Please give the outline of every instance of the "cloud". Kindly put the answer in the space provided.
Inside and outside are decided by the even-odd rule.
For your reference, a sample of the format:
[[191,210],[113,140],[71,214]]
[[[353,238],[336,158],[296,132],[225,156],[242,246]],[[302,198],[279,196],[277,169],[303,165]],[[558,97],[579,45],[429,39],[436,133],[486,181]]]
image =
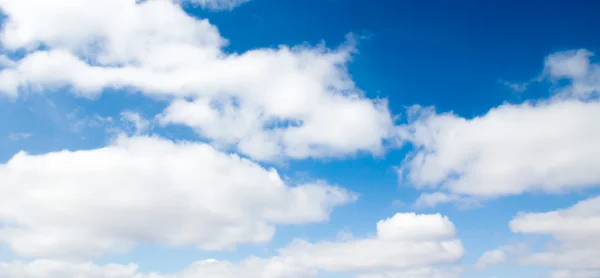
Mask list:
[[495,265],[502,263],[506,260],[506,253],[504,250],[500,249],[496,249],[494,250],[488,251],[483,254],[478,260],[475,266],[478,269],[483,269],[490,266]]
[[516,83],[508,81],[500,81],[503,85],[515,92],[521,93],[522,92],[526,91],[528,86],[529,86],[529,82],[521,83]]
[[204,9],[205,8],[213,10],[232,10],[232,9],[245,3],[251,1],[249,0],[178,0],[184,2],[188,2],[201,5]]
[[0,263],[0,275],[4,278],[52,278],[75,277],[98,278],[174,278],[193,277],[226,278],[248,277],[263,278],[304,278],[315,277],[316,271],[300,267],[288,259],[280,258],[261,259],[257,258],[249,258],[237,264],[226,261],[209,260],[199,261],[189,266],[184,270],[178,273],[171,274],[143,273],[138,271],[138,266],[134,264],[123,265],[111,264],[102,266],[91,263],[80,263],[80,264],[49,260],[37,260],[29,262]]
[[600,244],[597,239],[600,232],[600,197],[595,197],[578,203],[570,208],[542,213],[519,213],[510,223],[510,228],[512,232],[534,235],[543,235],[550,236],[552,240],[547,249],[529,254],[522,259],[523,263],[569,269],[594,269],[600,271],[600,263],[597,258],[600,257]]
[[298,239],[279,251],[279,255],[268,258],[249,257],[238,262],[222,261],[211,259],[196,262],[180,272],[172,274],[140,273],[136,264],[122,265],[113,264],[101,266],[90,263],[75,263],[53,260],[36,260],[29,262],[0,263],[0,276],[8,278],[47,278],[70,277],[111,278],[160,278],[193,277],[228,278],[241,277],[272,278],[305,278],[314,277],[321,271],[342,272],[346,273],[356,271],[359,278],[452,278],[460,276],[461,268],[437,266],[435,264],[456,262],[464,253],[460,241],[456,240],[454,227],[447,217],[439,215],[419,215],[408,213],[399,213],[390,218],[379,221],[377,225],[377,236],[373,238],[357,239],[352,238],[334,242],[320,242],[312,244]]
[[[259,160],[297,159],[348,156],[360,152],[378,154],[384,153],[387,141],[393,141],[393,118],[384,99],[370,99],[353,83],[346,66],[355,50],[355,39],[349,36],[347,43],[333,49],[320,45],[256,49],[241,53],[227,53],[222,49],[229,42],[220,36],[218,29],[207,21],[187,15],[178,4],[164,0],[136,2],[120,0],[62,0],[58,1],[32,0],[14,1],[0,0],[0,7],[7,17],[0,39],[8,51],[28,50],[25,57],[15,62],[14,66],[0,71],[0,91],[13,96],[24,90],[41,91],[68,89],[75,95],[92,97],[107,89],[124,89],[137,91],[148,96],[171,100],[171,104],[157,119],[164,125],[184,125],[193,128],[198,134],[216,144],[230,146],[243,154]],[[38,49],[43,43],[45,50]]]
[[595,55],[586,49],[581,49],[579,50],[573,50],[558,52],[548,56],[545,61],[545,74],[553,80],[567,80],[572,84],[565,88],[561,88],[558,93],[562,96],[571,96],[581,98],[585,98],[596,95],[600,92],[600,65],[591,62],[591,58]]
[[119,137],[114,143],[104,148],[79,151],[63,151],[39,155],[30,155],[21,151],[0,167],[0,222],[0,241],[5,242],[17,254],[25,256],[77,259],[98,257],[107,253],[125,252],[138,243],[152,243],[166,245],[195,245],[202,249],[215,250],[232,248],[240,244],[259,244],[269,242],[273,236],[276,224],[296,224],[325,221],[334,207],[355,201],[355,195],[345,190],[319,181],[293,186],[285,184],[274,169],[266,169],[248,160],[218,152],[207,144],[180,142],[176,143],[152,137]]
[[411,213],[398,213],[392,217],[378,222],[376,236],[367,238],[358,238],[337,242],[324,241],[315,243],[311,243],[301,240],[297,240],[280,251],[282,256],[294,258],[302,264],[332,272],[349,271],[374,272],[392,269],[408,269],[455,262],[464,255],[464,250],[460,240],[455,239],[456,232],[454,226],[447,217],[438,214],[428,215],[422,215]]
[[432,193],[421,193],[413,205],[417,208],[432,208],[438,205],[443,204],[450,203],[454,203],[460,208],[470,208],[480,205],[477,199],[467,197],[454,194],[450,194],[442,192],[434,192]]
[[441,268],[426,267],[422,268],[410,269],[408,270],[391,272],[387,272],[375,274],[368,274],[358,275],[357,278],[457,278],[462,277],[463,270],[459,267],[454,267],[449,269]]
[[150,121],[149,121],[145,119],[138,113],[130,111],[123,111],[121,114],[122,119],[132,124],[135,130],[135,134],[141,134],[147,131],[150,126]]
[[400,170],[403,182],[409,183],[419,188],[436,188],[441,186],[451,194],[468,195],[483,198],[487,198],[538,191],[555,193],[590,187],[600,184],[600,143],[600,127],[596,121],[600,116],[600,101],[585,102],[576,100],[554,100],[550,101],[528,102],[519,105],[505,104],[491,110],[484,115],[471,119],[463,118],[451,113],[438,114],[427,108],[415,107],[411,110],[411,122],[398,128],[400,137],[414,145],[414,151],[405,159]]
[[13,132],[9,133],[8,138],[13,141],[27,140],[28,138],[32,136],[32,133],[11,133]]
[[600,270],[559,270],[552,273],[551,278],[593,278],[600,277]]

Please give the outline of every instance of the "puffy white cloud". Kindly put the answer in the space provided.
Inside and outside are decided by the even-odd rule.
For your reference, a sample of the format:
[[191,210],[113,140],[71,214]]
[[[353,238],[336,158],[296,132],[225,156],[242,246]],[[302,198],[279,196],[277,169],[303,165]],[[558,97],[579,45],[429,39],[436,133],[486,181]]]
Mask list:
[[489,266],[500,264],[506,260],[506,253],[504,250],[500,249],[494,249],[496,250],[487,251],[479,258],[475,266],[476,268],[481,269],[485,268]]
[[38,260],[27,262],[0,263],[0,276],[8,278],[45,278],[68,277],[111,278],[170,278],[199,277],[222,278],[245,277],[268,278],[302,278],[315,277],[319,271],[338,272],[348,273],[358,271],[359,278],[449,278],[460,277],[461,268],[437,266],[437,264],[454,263],[461,258],[464,252],[460,241],[454,238],[456,233],[453,224],[445,217],[438,214],[432,215],[419,215],[411,213],[397,213],[394,217],[377,222],[377,237],[362,239],[351,238],[334,242],[319,242],[312,244],[298,239],[280,250],[278,256],[267,258],[250,257],[238,262],[210,260],[200,261],[191,265],[181,272],[172,274],[140,273],[136,264],[122,265],[109,265],[99,266],[92,263],[74,263],[52,260]]
[[59,261],[45,260],[39,260],[27,262],[0,263],[0,275],[4,278],[55,278],[74,277],[97,278],[193,278],[197,277],[218,278],[250,277],[261,278],[304,278],[315,277],[316,271],[298,266],[288,259],[274,257],[269,259],[249,258],[239,263],[233,263],[226,261],[209,260],[199,261],[189,266],[181,272],[172,274],[144,273],[138,271],[138,266],[134,264],[124,265],[112,264],[100,266],[92,263],[85,263],[77,264]]
[[595,278],[600,277],[600,270],[559,270],[552,273],[551,278]]
[[435,188],[442,187],[441,192],[422,194],[415,204],[421,207],[429,207],[448,202],[476,202],[480,199],[534,192],[558,193],[576,189],[597,186],[600,182],[600,144],[600,128],[594,120],[600,118],[600,102],[594,96],[600,86],[600,65],[591,62],[592,52],[583,50],[553,53],[546,58],[544,76],[556,81],[561,80],[565,81],[550,100],[530,101],[519,104],[504,104],[490,110],[486,114],[472,118],[466,118],[450,113],[436,113],[433,109],[415,106],[408,110],[408,123],[397,128],[399,138],[413,145],[414,150],[404,161],[400,169],[402,180],[419,188]]
[[417,107],[413,108],[410,123],[399,128],[400,136],[414,145],[415,150],[404,162],[400,170],[405,180],[418,188],[443,186],[450,194],[469,195],[483,198],[537,191],[550,192],[561,192],[579,188],[584,188],[600,184],[600,135],[600,126],[596,123],[600,116],[600,101],[585,102],[576,100],[553,100],[532,103],[528,102],[517,105],[506,104],[490,110],[487,114],[471,119],[462,118],[451,113],[437,114],[430,110]]
[[335,242],[324,241],[315,243],[311,243],[301,240],[297,240],[288,246],[280,250],[281,256],[294,258],[304,265],[335,272],[348,271],[374,272],[391,269],[406,269],[424,267],[439,264],[453,263],[464,255],[464,250],[460,240],[456,239],[454,225],[444,216],[438,214],[432,215],[419,215],[412,213],[399,213],[390,218],[377,223],[377,235],[369,238],[354,238],[350,240]]
[[596,197],[578,203],[570,208],[542,213],[520,213],[509,223],[512,231],[518,233],[550,236],[551,240],[547,248],[527,255],[522,258],[523,263],[537,265],[541,265],[574,270],[594,269],[600,272],[600,243],[597,238],[600,233],[600,197]]
[[[32,0],[14,1],[0,0],[0,7],[7,16],[5,27],[0,35],[3,45],[9,49],[28,49],[28,55],[0,72],[0,91],[16,96],[20,90],[42,91],[59,88],[70,88],[77,95],[92,96],[107,88],[133,89],[147,95],[176,99],[159,117],[162,124],[182,124],[192,127],[200,134],[216,143],[229,145],[256,159],[298,158],[349,155],[359,152],[381,153],[387,140],[393,137],[393,119],[384,100],[368,99],[354,84],[345,67],[354,51],[353,39],[333,50],[322,45],[257,49],[241,53],[226,53],[221,48],[228,43],[207,20],[200,20],[185,13],[179,6],[168,0],[145,1],[137,4],[135,0],[62,0],[58,1]],[[36,50],[39,44],[45,45],[47,50]]]
[[353,201],[356,197],[347,191],[319,181],[295,186],[285,184],[274,169],[267,170],[248,160],[218,152],[207,144],[183,142],[178,143],[151,137],[120,137],[112,144],[104,148],[79,151],[63,151],[39,155],[30,155],[21,151],[0,167],[0,220],[3,224],[0,229],[0,240],[8,244],[18,255],[76,258],[96,257],[106,253],[126,251],[139,242],[173,245],[195,245],[203,249],[223,249],[246,243],[252,244],[269,242],[275,231],[275,224],[294,224],[325,221],[334,207]]
[[586,49],[581,49],[579,50],[574,50],[558,52],[548,56],[545,61],[545,72],[551,79],[556,80],[567,79],[572,84],[565,88],[561,88],[559,92],[561,96],[572,96],[580,98],[585,98],[600,92],[600,65],[592,63],[590,59],[594,54]]
[[374,274],[368,274],[358,275],[357,278],[457,278],[462,277],[462,269],[459,267],[448,269],[442,269],[430,267],[425,267],[423,268],[410,269],[402,271],[387,272]]

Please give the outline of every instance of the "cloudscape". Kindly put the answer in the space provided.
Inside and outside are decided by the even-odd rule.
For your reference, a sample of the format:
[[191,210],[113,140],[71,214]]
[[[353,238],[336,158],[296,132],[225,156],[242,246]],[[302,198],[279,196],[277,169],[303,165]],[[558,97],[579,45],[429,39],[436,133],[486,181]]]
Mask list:
[[592,1],[522,1],[207,0],[0,0],[0,278],[513,278],[600,278],[600,74],[599,3]]

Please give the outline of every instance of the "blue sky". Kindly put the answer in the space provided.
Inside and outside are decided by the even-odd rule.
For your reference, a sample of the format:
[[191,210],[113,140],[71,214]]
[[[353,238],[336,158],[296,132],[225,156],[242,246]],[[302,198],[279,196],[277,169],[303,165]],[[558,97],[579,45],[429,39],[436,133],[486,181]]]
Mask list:
[[600,26],[596,1],[469,1],[249,0],[59,0],[0,0],[2,15],[0,79],[0,276],[9,278],[58,277],[124,278],[209,277],[303,278],[318,277],[397,278],[509,277],[600,278],[600,265],[594,259],[600,249],[593,236],[600,233],[600,173],[600,101],[600,62],[595,55],[600,49],[596,26]]

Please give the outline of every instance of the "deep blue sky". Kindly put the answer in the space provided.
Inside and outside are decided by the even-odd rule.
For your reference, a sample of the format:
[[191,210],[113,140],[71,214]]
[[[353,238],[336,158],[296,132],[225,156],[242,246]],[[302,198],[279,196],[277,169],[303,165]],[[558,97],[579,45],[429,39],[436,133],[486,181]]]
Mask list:
[[370,37],[361,41],[358,48],[360,53],[350,65],[350,71],[358,85],[370,95],[388,97],[393,108],[411,104],[434,105],[441,111],[454,111],[465,116],[477,115],[505,101],[521,101],[523,96],[516,95],[499,84],[500,79],[515,82],[525,82],[541,73],[543,58],[556,51],[579,48],[598,49],[600,44],[597,32],[600,20],[596,15],[600,5],[597,1],[434,1],[348,0],[344,1],[314,0],[299,1],[283,0],[265,0],[248,3],[230,12],[208,13],[195,9],[189,9],[210,19],[231,43],[229,50],[234,51],[284,44],[293,45],[309,42],[314,45],[324,40],[330,48],[338,45],[349,32]]

